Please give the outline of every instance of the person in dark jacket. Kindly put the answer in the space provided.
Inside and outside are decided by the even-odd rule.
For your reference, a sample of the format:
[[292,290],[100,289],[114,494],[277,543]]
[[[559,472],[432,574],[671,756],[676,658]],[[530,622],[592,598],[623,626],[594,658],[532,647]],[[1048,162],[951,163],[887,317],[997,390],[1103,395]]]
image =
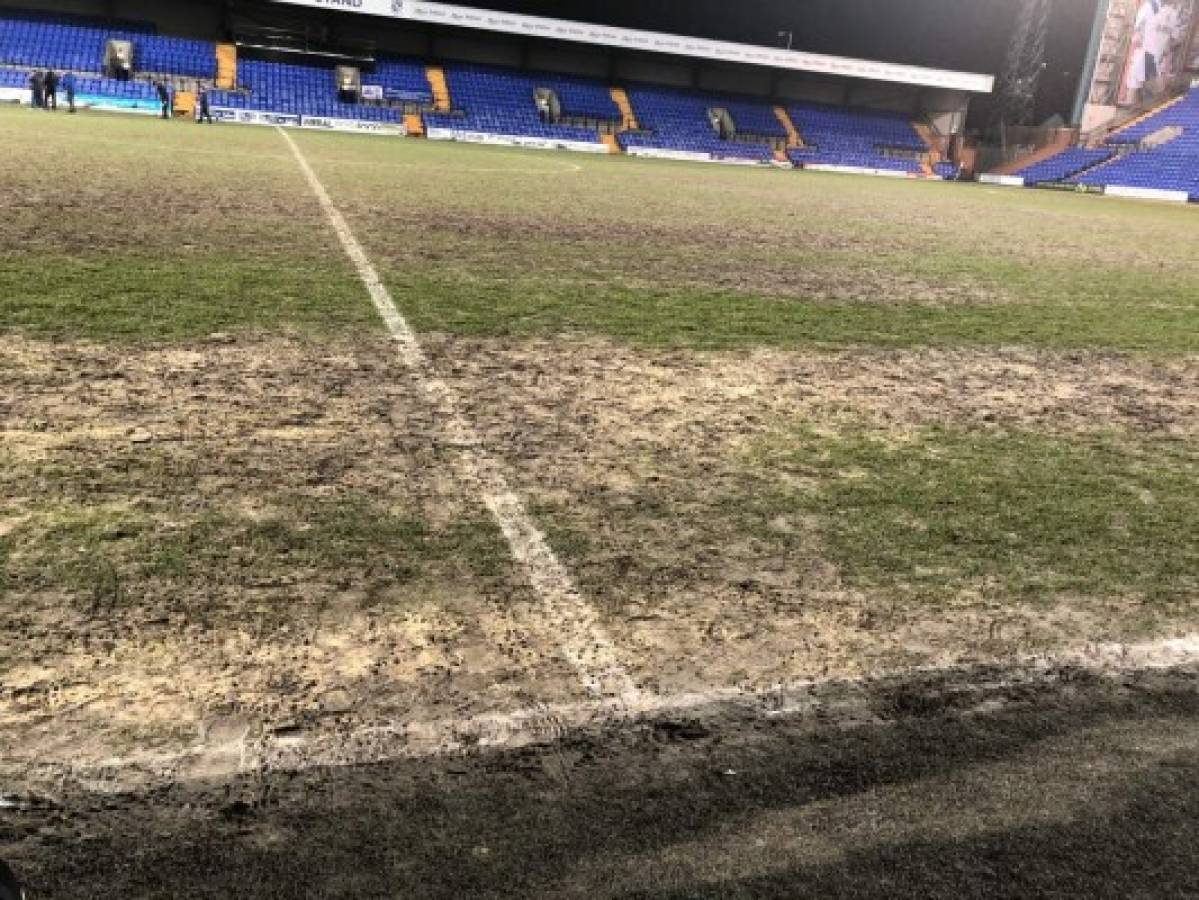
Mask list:
[[65,92],[69,110],[72,114],[76,112],[76,82],[75,75],[71,72],[66,72],[62,79],[62,86]]
[[157,92],[161,105],[161,117],[165,120],[170,118],[170,91],[165,81],[159,81],[157,85]]
[[199,91],[198,117],[197,119],[198,123],[202,124],[206,122],[209,124],[215,124],[211,112],[209,92],[208,87],[201,87]]
[[59,75],[53,70],[48,70],[45,75],[45,105],[47,110],[57,110],[57,92],[59,84]]
[[31,103],[34,108],[39,108],[43,105],[44,99],[44,79],[41,70],[36,70],[30,75]]

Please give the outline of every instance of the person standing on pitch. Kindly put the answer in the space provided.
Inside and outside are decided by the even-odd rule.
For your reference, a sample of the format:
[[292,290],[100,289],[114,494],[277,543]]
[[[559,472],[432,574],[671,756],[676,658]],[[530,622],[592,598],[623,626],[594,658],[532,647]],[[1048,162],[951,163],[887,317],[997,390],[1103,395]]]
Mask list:
[[44,88],[44,82],[42,74],[39,70],[35,70],[30,77],[31,99],[31,105],[35,108],[40,108],[43,104],[44,98],[43,94]]
[[196,121],[200,124],[206,123],[215,124],[211,113],[209,91],[207,87],[201,87],[199,93],[198,117]]
[[170,92],[165,81],[159,81],[157,85],[157,91],[161,106],[161,118],[165,120],[170,119]]
[[65,92],[69,110],[72,114],[76,112],[76,107],[75,103],[76,97],[76,79],[73,73],[68,71],[62,78],[62,85]]
[[59,77],[54,70],[48,70],[45,75],[45,105],[47,110],[57,111],[57,92],[59,84]]

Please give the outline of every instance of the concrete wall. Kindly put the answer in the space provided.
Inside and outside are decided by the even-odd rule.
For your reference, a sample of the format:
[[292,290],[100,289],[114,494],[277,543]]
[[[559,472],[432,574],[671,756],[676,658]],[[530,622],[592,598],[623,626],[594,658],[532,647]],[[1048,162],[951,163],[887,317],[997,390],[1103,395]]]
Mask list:
[[618,82],[635,82],[640,81],[659,84],[686,87],[693,83],[694,71],[692,64],[688,61],[660,60],[650,57],[627,57],[616,59],[614,63],[614,79]]
[[700,69],[697,86],[704,90],[721,91],[759,96],[770,96],[772,92],[772,73],[767,69],[744,67],[729,67],[709,66]]
[[574,74],[606,79],[610,73],[611,60],[609,55],[603,51],[546,44],[529,47],[528,62],[529,69]]
[[790,73],[780,77],[777,88],[779,97],[785,100],[833,104],[841,104],[845,102],[847,94],[847,86],[843,83],[804,78],[800,75]]

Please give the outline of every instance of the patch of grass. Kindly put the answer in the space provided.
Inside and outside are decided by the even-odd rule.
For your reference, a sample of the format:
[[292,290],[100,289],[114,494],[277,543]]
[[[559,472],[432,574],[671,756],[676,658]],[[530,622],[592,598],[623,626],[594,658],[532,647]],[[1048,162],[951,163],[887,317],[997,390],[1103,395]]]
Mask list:
[[252,261],[227,255],[181,259],[115,255],[104,257],[73,256],[0,261],[0,321],[4,326],[43,336],[125,340],[182,340],[232,330],[289,331],[315,334],[380,327],[360,284],[342,267],[310,258]]
[[507,572],[508,558],[502,536],[489,520],[463,520],[438,529],[407,512],[388,509],[367,498],[344,494],[328,499],[294,496],[281,499],[277,511],[259,519],[223,510],[212,510],[170,526],[147,513],[118,508],[68,506],[38,509],[3,545],[9,553],[5,567],[13,588],[63,590],[99,608],[120,604],[130,587],[151,583],[236,588],[279,585],[300,580],[339,584],[365,580],[376,586],[401,585],[455,576],[495,579]]
[[1199,453],[1193,443],[1161,441],[1143,444],[1110,436],[1064,438],[1020,431],[990,434],[939,427],[904,440],[856,429],[831,435],[804,430],[773,441],[754,456],[755,465],[779,465],[810,480],[812,488],[759,496],[751,504],[759,524],[778,512],[817,517],[829,556],[849,579],[870,587],[907,592],[931,600],[964,587],[990,583],[999,596],[1028,600],[1068,594],[1113,597],[1134,595],[1157,601],[1194,601],[1199,595],[1199,548],[1193,524],[1199,520]]
[[589,332],[640,345],[722,350],[761,346],[828,346],[1027,345],[1061,349],[1103,348],[1154,353],[1199,353],[1199,330],[1193,327],[1194,310],[1183,307],[1148,307],[1137,310],[1120,305],[1010,303],[974,306],[844,303],[679,289],[634,290],[605,285],[582,286],[565,281],[451,279],[427,274],[393,282],[395,296],[418,329],[475,337],[521,337]]

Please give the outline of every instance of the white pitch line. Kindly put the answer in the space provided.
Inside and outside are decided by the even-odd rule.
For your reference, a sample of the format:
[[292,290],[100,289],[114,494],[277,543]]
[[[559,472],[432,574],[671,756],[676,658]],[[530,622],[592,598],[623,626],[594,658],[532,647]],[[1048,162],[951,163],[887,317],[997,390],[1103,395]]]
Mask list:
[[521,499],[513,492],[498,462],[486,453],[480,437],[460,412],[454,391],[435,373],[413,330],[400,312],[369,257],[294,140],[283,128],[277,129],[289,147],[396,344],[399,357],[438,414],[447,439],[457,451],[461,474],[478,492],[504,534],[512,554],[538,596],[552,628],[557,633],[560,650],[592,694],[636,707],[644,697],[621,662],[615,645],[606,634],[593,607],[582,596],[570,576],[531,517]]
[[764,718],[813,718],[825,727],[888,721],[878,717],[872,698],[894,677],[948,679],[959,700],[973,694],[982,705],[997,692],[1024,686],[1052,685],[1059,682],[1063,671],[1078,670],[1100,673],[1140,673],[1199,667],[1199,636],[1198,632],[1185,637],[1134,644],[1090,644],[1053,655],[1025,655],[975,668],[926,666],[870,678],[823,678],[756,688],[719,688],[669,695],[643,694],[635,706],[613,697],[538,706],[510,711],[440,719],[385,722],[344,732],[296,737],[265,736],[241,746],[240,763],[223,772],[208,766],[202,776],[188,775],[207,750],[202,745],[175,752],[140,752],[90,765],[70,764],[71,776],[102,791],[114,772],[141,772],[144,778],[221,778],[267,769],[278,771],[383,763],[403,759],[425,759],[550,744],[573,733],[620,724],[630,725],[664,716],[696,715],[703,718],[727,710]]

